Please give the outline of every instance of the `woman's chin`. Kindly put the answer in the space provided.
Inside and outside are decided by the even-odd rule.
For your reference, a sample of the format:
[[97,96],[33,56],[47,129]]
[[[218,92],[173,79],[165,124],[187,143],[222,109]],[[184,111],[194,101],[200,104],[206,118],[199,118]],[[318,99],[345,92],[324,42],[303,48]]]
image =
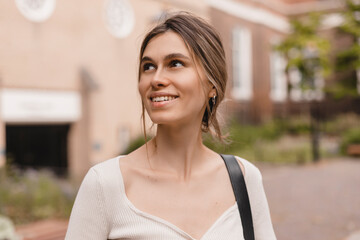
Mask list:
[[160,114],[156,116],[151,116],[150,118],[154,124],[166,126],[177,126],[181,125],[182,120],[178,118],[172,115],[173,116],[159,116]]
[[154,124],[161,125],[173,125],[174,123],[175,121],[176,123],[175,119],[163,118],[151,118],[151,119]]

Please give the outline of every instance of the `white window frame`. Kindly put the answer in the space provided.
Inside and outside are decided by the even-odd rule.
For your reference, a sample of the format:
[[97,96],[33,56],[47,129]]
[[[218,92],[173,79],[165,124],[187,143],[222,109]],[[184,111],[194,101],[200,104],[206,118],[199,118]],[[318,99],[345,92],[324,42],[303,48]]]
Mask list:
[[285,71],[286,67],[286,61],[285,57],[278,52],[273,50],[270,54],[270,71],[271,77],[270,82],[271,80],[270,98],[275,102],[282,102],[286,101],[288,94],[287,79]]
[[247,101],[252,99],[253,93],[253,87],[252,64],[252,39],[250,30],[246,28],[242,27],[237,27],[233,29],[232,36],[232,69],[233,75],[232,94],[233,98],[239,100],[243,100]]
[[320,68],[317,72],[315,76],[314,83],[314,89],[310,89],[304,90],[300,88],[301,77],[302,77],[300,72],[297,68],[293,68],[289,70],[289,79],[291,87],[290,94],[290,98],[291,100],[296,102],[317,100],[318,101],[323,100],[325,96],[324,92],[323,88],[324,90],[325,81],[321,73]]

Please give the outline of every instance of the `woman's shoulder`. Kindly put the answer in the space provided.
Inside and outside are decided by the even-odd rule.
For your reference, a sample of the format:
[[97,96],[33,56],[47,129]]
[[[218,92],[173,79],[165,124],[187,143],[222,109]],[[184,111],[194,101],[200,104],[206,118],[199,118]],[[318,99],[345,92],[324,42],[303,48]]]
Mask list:
[[122,186],[120,185],[121,173],[119,167],[119,159],[123,156],[118,156],[113,158],[112,158],[99,163],[91,167],[88,171],[82,182],[81,187],[86,191],[91,191],[96,192],[101,195],[108,196],[112,197],[117,194],[119,190]]
[[122,155],[118,156],[108,159],[99,163],[98,163],[91,167],[89,171],[95,171],[95,172],[100,174],[101,173],[107,172],[111,169],[115,169],[116,166],[118,166],[119,159],[125,157]]
[[119,166],[119,159],[123,157],[124,156],[118,156],[98,163],[90,168],[87,173],[84,179],[83,180],[82,185],[83,185],[90,182],[99,186],[102,188],[107,187],[114,185],[114,187],[117,187],[117,181],[121,174]]
[[251,162],[245,159],[238,156],[235,156],[239,163],[242,167],[243,173],[245,177],[246,180],[262,179],[262,176],[260,171],[258,167],[257,167]]

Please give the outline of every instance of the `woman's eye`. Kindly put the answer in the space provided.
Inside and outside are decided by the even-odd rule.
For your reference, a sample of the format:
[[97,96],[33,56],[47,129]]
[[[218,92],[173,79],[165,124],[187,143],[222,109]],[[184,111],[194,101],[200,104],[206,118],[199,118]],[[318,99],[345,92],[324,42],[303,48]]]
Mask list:
[[181,61],[177,60],[174,60],[170,62],[170,66],[173,67],[183,67],[184,65]]
[[155,69],[154,65],[150,63],[145,63],[143,66],[143,71],[149,71]]

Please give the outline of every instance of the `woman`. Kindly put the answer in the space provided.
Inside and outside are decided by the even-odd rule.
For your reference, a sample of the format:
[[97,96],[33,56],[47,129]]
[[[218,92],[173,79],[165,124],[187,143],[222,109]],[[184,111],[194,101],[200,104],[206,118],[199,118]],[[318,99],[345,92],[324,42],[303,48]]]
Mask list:
[[[139,81],[138,86],[143,105],[151,119],[157,125],[156,136],[146,144],[128,155],[108,160],[91,168],[83,181],[73,208],[66,239],[71,240],[92,239],[97,240],[116,239],[243,239],[241,221],[226,167],[219,154],[205,147],[202,142],[202,131],[212,131],[217,137],[222,138],[216,115],[217,107],[224,97],[227,76],[224,52],[220,38],[211,26],[201,19],[188,13],[177,13],[158,25],[147,34],[142,44],[140,52]],[[246,160],[237,158],[244,173],[251,205],[256,239],[276,239],[273,231],[267,203],[259,170]]]

